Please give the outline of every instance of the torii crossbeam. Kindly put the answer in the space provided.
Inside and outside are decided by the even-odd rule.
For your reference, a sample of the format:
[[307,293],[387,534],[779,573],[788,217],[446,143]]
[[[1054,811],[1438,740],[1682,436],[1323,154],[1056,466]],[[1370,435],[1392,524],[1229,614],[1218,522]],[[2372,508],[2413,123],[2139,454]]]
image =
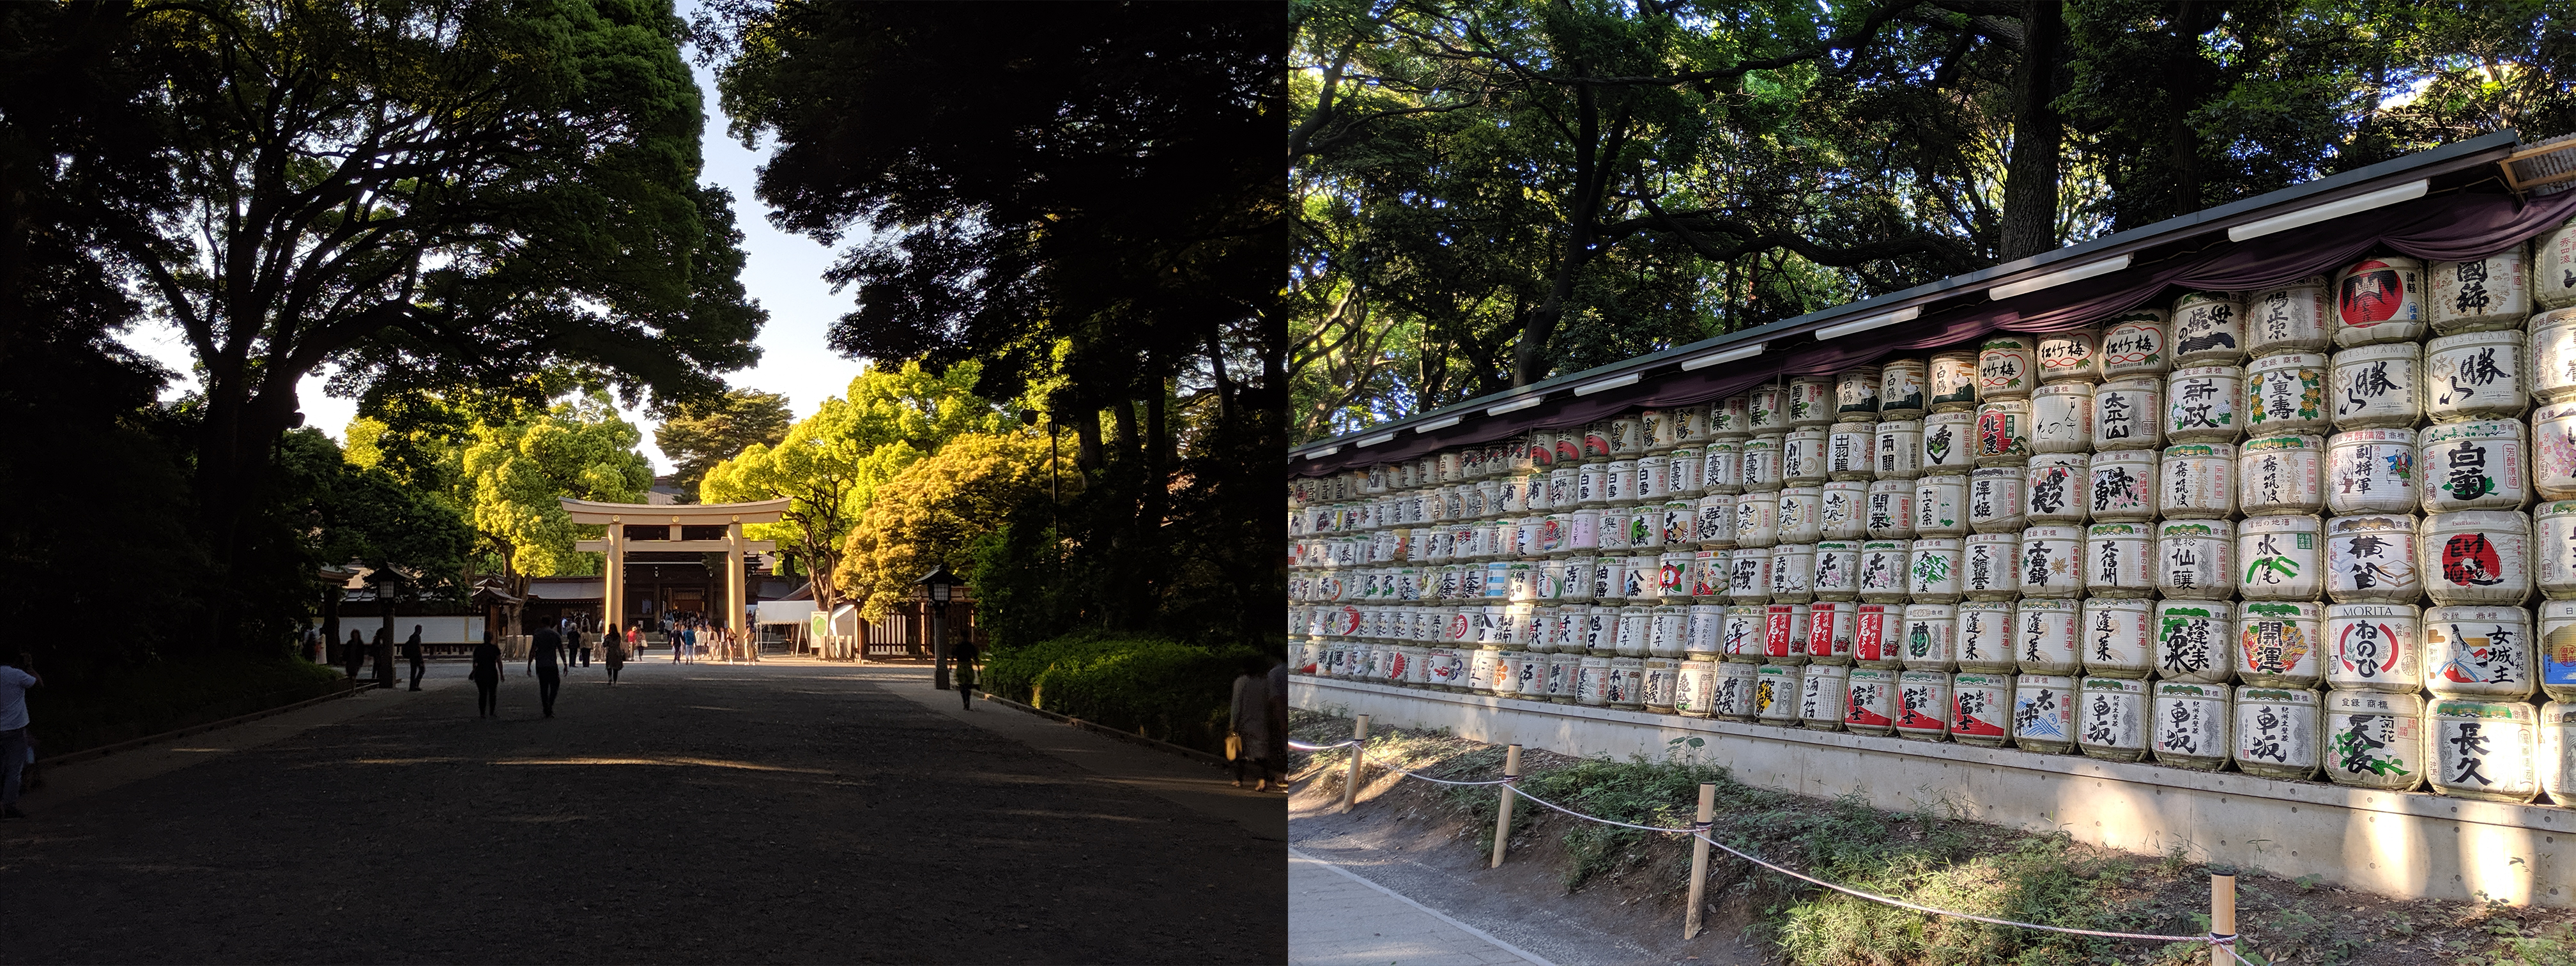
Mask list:
[[[624,555],[631,551],[660,552],[714,551],[726,554],[726,626],[735,633],[743,630],[746,580],[742,560],[744,553],[775,550],[775,542],[745,540],[742,524],[778,522],[790,505],[790,498],[732,504],[624,504],[560,498],[560,504],[574,523],[608,525],[604,539],[575,541],[575,550],[604,553],[606,561],[603,605],[610,622],[624,621]],[[725,526],[725,537],[720,540],[682,540],[680,526]],[[631,528],[660,528],[663,539],[650,539],[648,530],[629,537]]]

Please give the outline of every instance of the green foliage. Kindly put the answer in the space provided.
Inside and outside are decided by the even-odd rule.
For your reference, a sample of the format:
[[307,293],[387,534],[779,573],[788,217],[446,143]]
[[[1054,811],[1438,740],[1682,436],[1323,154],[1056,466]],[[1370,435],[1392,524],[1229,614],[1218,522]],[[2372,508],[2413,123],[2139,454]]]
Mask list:
[[293,487],[314,524],[306,543],[312,563],[338,565],[355,560],[375,569],[393,568],[409,577],[402,591],[411,596],[439,595],[455,601],[465,596],[464,574],[474,543],[473,533],[456,507],[438,494],[417,489],[386,469],[347,461],[339,445],[316,429],[304,428],[287,433],[279,446],[280,480]]
[[776,445],[786,434],[792,414],[784,395],[737,387],[711,401],[682,404],[653,431],[657,447],[675,462],[674,483],[685,501],[695,500],[700,481],[711,468],[753,445]]
[[982,684],[989,692],[1060,714],[1210,752],[1221,752],[1235,677],[1264,659],[1252,649],[1239,646],[1215,649],[1193,647],[1162,638],[1083,633],[1007,650],[997,649],[985,662]]
[[295,658],[216,654],[137,664],[112,675],[71,677],[38,664],[46,683],[27,692],[31,733],[41,747],[40,756],[48,757],[250,713],[330,693],[343,686],[341,673]]
[[618,416],[605,393],[596,391],[541,409],[482,400],[418,401],[415,405],[438,410],[437,418],[414,412],[411,430],[397,430],[378,419],[361,416],[348,427],[350,462],[422,485],[439,487],[439,496],[469,522],[493,568],[518,577],[596,574],[600,569],[600,555],[573,550],[574,540],[599,536],[604,527],[573,524],[558,502],[563,497],[609,502],[641,502],[652,481],[650,462],[637,450],[642,433]]
[[911,583],[939,563],[956,573],[972,572],[976,542],[1001,527],[1012,509],[1045,488],[1049,463],[1044,442],[1021,435],[971,434],[952,439],[936,453],[918,460],[877,489],[870,506],[847,536],[835,582],[860,602],[869,618],[881,617],[911,593]]

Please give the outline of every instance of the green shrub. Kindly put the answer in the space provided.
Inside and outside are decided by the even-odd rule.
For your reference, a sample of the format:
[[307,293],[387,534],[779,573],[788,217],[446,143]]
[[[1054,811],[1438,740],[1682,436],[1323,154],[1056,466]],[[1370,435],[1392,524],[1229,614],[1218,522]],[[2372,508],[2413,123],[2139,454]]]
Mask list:
[[1091,633],[1056,638],[1026,647],[997,651],[985,664],[982,684],[992,693],[1050,711],[1212,753],[1222,753],[1233,681],[1256,650],[1238,645],[1215,649],[1190,646],[1159,638]]
[[111,673],[96,673],[83,680],[65,680],[48,674],[45,685],[29,690],[30,735],[38,742],[40,756],[49,757],[256,712],[332,693],[346,686],[340,672],[293,657],[262,657],[219,653],[194,658],[156,662]]

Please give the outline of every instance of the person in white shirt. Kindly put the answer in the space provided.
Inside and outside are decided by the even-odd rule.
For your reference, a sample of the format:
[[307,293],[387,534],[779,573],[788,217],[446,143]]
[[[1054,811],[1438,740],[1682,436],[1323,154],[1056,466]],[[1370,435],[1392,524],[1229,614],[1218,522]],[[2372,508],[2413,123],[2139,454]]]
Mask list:
[[28,758],[27,728],[29,720],[25,699],[27,689],[42,684],[41,677],[20,668],[30,663],[22,653],[13,664],[0,665],[0,818],[17,819],[25,816],[17,807],[22,770]]

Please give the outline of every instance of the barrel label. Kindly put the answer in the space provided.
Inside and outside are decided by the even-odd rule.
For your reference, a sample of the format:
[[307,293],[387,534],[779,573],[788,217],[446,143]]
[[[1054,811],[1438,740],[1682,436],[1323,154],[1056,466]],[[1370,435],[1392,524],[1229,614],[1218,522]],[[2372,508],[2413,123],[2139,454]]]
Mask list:
[[1864,681],[1856,677],[1848,683],[1848,703],[1844,721],[1848,724],[1887,727],[1895,723],[1885,711],[1891,704],[1888,685],[1884,681],[1874,680]]
[[[2224,747],[2224,699],[2215,696],[2224,694],[2224,686],[2160,685],[2157,701],[2158,723],[2154,749],[2158,754],[2208,757],[2218,754]],[[2186,693],[2195,697],[2166,697],[2171,693]]]
[[2386,680],[2402,685],[2411,684],[2395,673],[2407,640],[2396,627],[2386,622],[2357,617],[2344,623],[2335,641],[2337,667],[2345,678],[2365,682]]
[[2217,651],[2225,642],[2223,604],[2203,607],[2187,606],[2168,606],[2161,608],[2158,630],[2158,664],[2168,678],[2207,674],[2218,662]]
[[1896,728],[1938,733],[1947,729],[1938,685],[1928,682],[1903,682],[1899,689]]
[[2016,738],[2059,742],[2071,740],[2067,725],[2067,702],[2070,697],[2051,688],[2041,687],[2016,693],[2013,732]]
[[2414,774],[2410,767],[2416,763],[2419,720],[2413,717],[2390,714],[2338,713],[2330,716],[2333,733],[2329,738],[2328,767],[2353,776],[2370,775],[2384,778]]
[[2026,497],[2029,513],[2036,515],[2061,515],[2066,514],[2076,469],[2072,466],[2058,463],[2034,467],[2029,477]]
[[2506,580],[2501,556],[2485,533],[2462,533],[2450,537],[2444,544],[2442,551],[2443,578],[2457,586],[2494,586]]
[[2107,513],[2143,512],[2149,508],[2147,482],[2127,464],[2095,465],[2091,470],[2092,510],[2097,517]]
[[2145,322],[2122,322],[2109,329],[2103,340],[2102,354],[2106,366],[2121,370],[2136,369],[2153,371],[2162,364],[2164,357],[2164,330],[2150,318]]
[[1956,689],[1953,699],[1953,719],[1950,729],[1953,734],[1977,737],[2001,738],[2007,733],[1999,720],[2001,709],[1996,698],[1998,689],[1979,687],[1961,687]]
[[2314,709],[2312,705],[2304,708],[2294,704],[2240,700],[2237,717],[2238,723],[2234,758],[2240,762],[2266,762],[2279,766],[2313,767],[2317,759]]
[[2124,440],[2143,440],[2148,439],[2147,426],[2141,421],[2150,415],[2142,411],[2152,393],[2137,393],[2124,391],[2106,390],[2097,394],[2096,411],[2098,431],[2097,450],[2104,444],[2115,445]]
[[2281,368],[2253,374],[2249,395],[2249,426],[2286,422],[2316,422],[2324,420],[2324,372],[2311,368]]
[[2516,371],[2517,355],[2511,346],[2480,345],[2445,351],[2431,356],[2427,362],[2431,375],[2428,388],[2433,391],[2433,405],[2457,408],[2478,405],[2497,405],[2520,394]]
[[2547,685],[2576,686],[2576,620],[2545,625],[2540,648],[2542,682]]
[[2411,320],[2417,315],[2408,290],[2412,287],[2395,266],[2374,259],[2365,261],[2348,270],[2339,286],[2337,308],[2339,322],[2346,327],[2365,328],[2402,317]]
[[2235,426],[2233,408],[2228,391],[2222,389],[2217,378],[2209,376],[2178,376],[2172,380],[2172,399],[2169,405],[2166,427],[2169,435],[2203,429],[2227,429]]
[[2441,656],[2442,664],[2431,672],[2443,681],[2458,684],[2514,685],[2528,682],[2530,671],[2523,642],[2518,639],[2522,629],[2517,623],[2495,622],[2444,621],[2428,624],[2425,630],[2427,647]]

